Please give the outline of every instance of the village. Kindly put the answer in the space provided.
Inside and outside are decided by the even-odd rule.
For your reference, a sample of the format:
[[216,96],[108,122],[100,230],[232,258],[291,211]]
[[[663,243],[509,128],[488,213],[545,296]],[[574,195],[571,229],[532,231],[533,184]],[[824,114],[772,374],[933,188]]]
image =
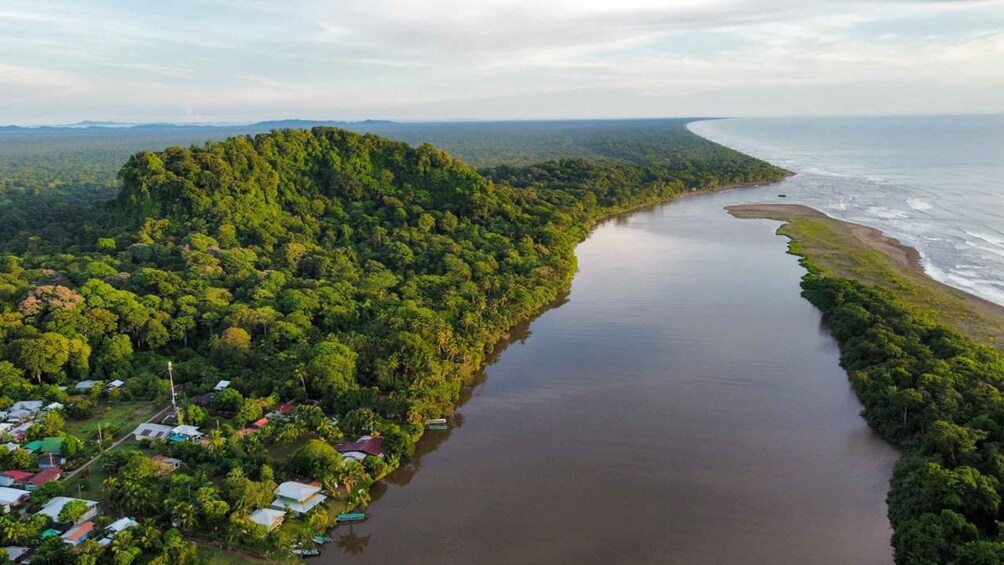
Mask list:
[[[254,555],[316,556],[320,546],[332,540],[327,533],[334,525],[364,521],[369,487],[410,454],[417,434],[384,425],[370,410],[354,411],[341,420],[325,415],[316,403],[254,399],[262,414],[252,409],[237,418],[232,400],[240,396],[226,379],[185,401],[171,380],[170,404],[116,438],[107,436],[102,421],[66,422],[66,406],[79,396],[95,402],[97,407],[115,410],[115,391],[124,383],[85,381],[73,386],[67,404],[39,399],[14,402],[0,414],[4,453],[0,460],[0,502],[4,515],[0,524],[7,558],[13,563],[30,563],[43,555],[49,563],[53,553],[78,557],[128,548],[139,528],[177,529],[188,539]],[[178,503],[189,512],[159,512],[155,492],[169,494],[164,504],[172,505],[171,487],[177,483],[198,483],[199,503]],[[253,479],[243,471],[249,458],[262,462]],[[69,431],[89,428],[96,425],[96,437],[79,437]],[[427,422],[430,429],[445,429],[444,419]],[[147,493],[147,501],[129,501],[134,492]],[[147,405],[134,411],[142,416],[156,409]],[[212,536],[198,529],[200,522],[211,527]],[[389,438],[391,457],[384,450]]]

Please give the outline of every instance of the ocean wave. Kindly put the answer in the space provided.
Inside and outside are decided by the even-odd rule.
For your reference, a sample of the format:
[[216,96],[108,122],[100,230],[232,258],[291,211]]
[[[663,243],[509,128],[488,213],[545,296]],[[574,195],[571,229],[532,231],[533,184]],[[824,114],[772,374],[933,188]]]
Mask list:
[[865,211],[870,215],[883,219],[893,220],[894,219],[904,219],[909,218],[909,214],[905,211],[886,208],[881,206],[871,206]]
[[914,210],[923,211],[930,210],[934,207],[926,201],[920,198],[911,198],[907,200],[908,206]]

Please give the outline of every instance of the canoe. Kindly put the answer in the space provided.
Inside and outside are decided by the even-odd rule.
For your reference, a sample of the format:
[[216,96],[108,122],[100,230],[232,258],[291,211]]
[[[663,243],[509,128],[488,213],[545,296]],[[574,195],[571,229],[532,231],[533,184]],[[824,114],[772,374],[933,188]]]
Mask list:
[[427,424],[426,429],[430,431],[445,431],[449,429],[446,424]]
[[366,513],[342,513],[337,516],[335,520],[339,523],[346,523],[363,521],[366,517]]
[[312,538],[315,543],[320,544],[324,544],[332,541],[331,537],[317,535]]
[[316,556],[320,554],[320,550],[314,548],[309,549],[293,549],[291,552],[292,554],[302,556]]

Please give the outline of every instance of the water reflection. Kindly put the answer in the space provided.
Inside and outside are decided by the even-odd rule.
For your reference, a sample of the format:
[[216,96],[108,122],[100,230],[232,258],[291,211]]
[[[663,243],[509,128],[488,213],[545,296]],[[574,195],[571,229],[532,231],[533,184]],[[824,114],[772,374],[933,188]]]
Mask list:
[[350,524],[348,532],[337,535],[335,542],[336,546],[348,555],[358,555],[364,553],[370,542],[370,534],[362,536],[355,533],[353,526]]

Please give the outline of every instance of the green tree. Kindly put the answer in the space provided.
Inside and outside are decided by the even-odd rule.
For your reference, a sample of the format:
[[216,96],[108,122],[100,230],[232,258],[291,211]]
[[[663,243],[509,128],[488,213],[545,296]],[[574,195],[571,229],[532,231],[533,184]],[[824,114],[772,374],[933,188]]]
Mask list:
[[18,361],[34,378],[40,385],[44,374],[52,375],[58,373],[66,363],[69,358],[70,344],[67,338],[57,333],[47,332],[35,338],[18,339],[13,342],[14,353]]

